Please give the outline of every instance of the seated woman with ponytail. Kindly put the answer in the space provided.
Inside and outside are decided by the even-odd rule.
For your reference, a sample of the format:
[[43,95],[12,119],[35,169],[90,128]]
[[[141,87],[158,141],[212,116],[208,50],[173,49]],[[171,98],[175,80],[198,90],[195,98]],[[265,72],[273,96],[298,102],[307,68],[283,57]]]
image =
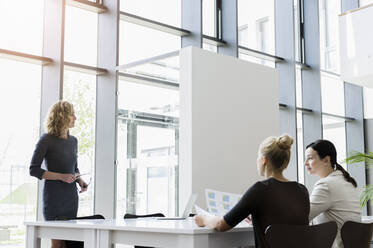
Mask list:
[[318,140],[308,145],[305,154],[306,158],[305,162],[305,166],[309,174],[317,174],[321,179],[317,181],[313,189],[310,199],[311,208],[309,217],[313,224],[318,224],[330,221],[336,221],[338,228],[338,232],[332,248],[343,248],[343,244],[340,235],[340,230],[343,224],[348,220],[360,222],[361,220],[361,212],[359,202],[359,193],[356,182],[342,166],[337,163],[337,155],[335,147],[330,141],[324,140]]
[[308,225],[309,221],[308,218],[310,205],[308,192],[305,186],[294,181],[290,181],[284,177],[283,172],[289,164],[293,139],[289,136],[285,134],[279,137],[267,137],[261,144],[259,148],[256,166],[259,174],[266,179],[257,182],[248,189],[241,199],[224,217],[216,216],[215,217],[199,215],[195,216],[195,221],[198,226],[207,226],[218,231],[227,231],[235,226],[250,215],[254,229],[256,247],[265,248],[269,247],[265,238],[265,231],[268,226],[272,224]]

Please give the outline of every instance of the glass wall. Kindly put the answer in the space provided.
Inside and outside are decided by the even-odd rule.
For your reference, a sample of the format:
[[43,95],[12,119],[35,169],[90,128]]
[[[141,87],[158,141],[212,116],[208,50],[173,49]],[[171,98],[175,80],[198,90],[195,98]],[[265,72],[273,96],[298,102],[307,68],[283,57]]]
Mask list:
[[79,8],[73,7],[67,5],[65,13],[65,41],[64,60],[70,62],[92,66],[97,66],[97,33],[98,17],[96,13],[90,12]]
[[[275,56],[275,37],[274,14],[274,0],[254,1],[238,0],[238,45],[243,47],[270,54]],[[239,58],[251,62],[265,65],[271,67],[275,68],[275,62],[245,54],[245,53],[239,51]]]
[[181,43],[180,37],[156,30],[127,22],[123,21],[120,21],[120,34],[119,38],[120,42],[119,51],[119,64],[121,65],[136,61],[145,59],[167,53],[175,51],[180,49]]
[[0,48],[37,55],[42,55],[43,24],[43,20],[44,0],[36,0],[32,1],[26,0],[0,0],[0,27],[1,33],[0,44]]
[[270,67],[274,68],[276,67],[276,63],[272,61],[255,57],[250,55],[245,54],[241,52],[239,54],[239,58],[243,60],[249,61],[250,62],[264,65]]
[[202,0],[202,18],[203,24],[202,22],[203,34],[212,37],[216,37],[217,33],[216,32],[216,13],[215,8],[216,10],[216,6],[215,4],[216,0]]
[[[117,130],[109,130],[116,133],[116,140],[105,141],[116,145],[116,152],[112,159],[116,161],[116,201],[108,203],[109,207],[116,207],[116,217],[121,218],[124,213],[138,213],[162,212],[169,216],[178,214],[178,193],[179,93],[177,88],[161,83],[165,81],[177,82],[178,67],[170,66],[166,63],[153,63],[154,71],[132,70],[133,74],[147,77],[137,82],[122,73],[111,82],[118,87],[117,106]],[[37,180],[29,176],[28,169],[32,153],[39,136],[41,99],[41,90],[42,66],[0,59],[0,110],[4,117],[0,125],[0,220],[0,247],[24,247],[24,221],[36,219]],[[339,69],[338,44],[338,17],[341,7],[338,0],[318,0],[319,8],[321,69],[332,73],[321,72],[322,114],[318,108],[311,113],[322,117],[323,138],[331,140],[336,145],[340,162],[345,156],[346,150],[344,86],[338,78]],[[74,103],[77,117],[76,127],[71,131],[79,140],[79,166],[82,173],[87,173],[84,179],[91,182],[88,192],[80,195],[79,215],[93,214],[95,166],[94,156],[101,151],[95,151],[96,125],[96,75],[83,73],[76,67],[77,71],[64,70],[63,91],[63,98]],[[2,0],[0,4],[0,48],[42,56],[43,44],[43,20],[44,0]],[[273,0],[252,1],[238,0],[238,27],[238,43],[241,47],[275,55],[275,21]],[[181,47],[181,37],[118,19],[119,29],[119,66],[177,50]],[[86,66],[97,66],[98,14],[67,5],[65,20],[64,60]],[[120,0],[120,11],[181,28],[181,0]],[[302,109],[302,85],[301,68],[296,65],[296,104],[298,167],[298,181],[304,182],[303,154],[304,150],[303,137],[304,127],[303,118],[307,113]],[[215,0],[202,0],[203,35],[217,36],[216,29]],[[296,47],[296,60],[300,60],[302,52],[299,24],[300,12],[298,0],[293,0]],[[373,91],[365,88],[365,118],[373,118],[372,102]],[[275,68],[275,62],[250,56],[241,52],[239,58]],[[204,43],[203,49],[217,52],[217,46]],[[111,78],[115,72],[115,68],[106,68]],[[368,0],[360,0],[360,6],[372,3]],[[309,70],[319,70],[317,65]],[[148,77],[157,78],[156,83]],[[156,72],[162,70],[162,76]]]
[[301,0],[293,0],[293,7],[294,27],[294,36],[295,52],[295,56],[294,56],[296,61],[303,62],[302,59],[303,59],[302,50],[303,52],[302,45],[302,37],[300,37],[300,28],[302,17]]
[[[308,144],[304,144],[303,139],[303,112],[299,109],[296,114],[297,132],[297,157],[298,177],[298,181],[302,183],[304,183],[304,147]],[[297,65],[295,66],[296,72],[296,107],[298,108],[302,108],[303,104],[302,103],[302,82],[301,67]]]
[[344,83],[340,80],[339,76],[323,72],[321,72],[321,82],[322,104],[322,112],[341,116],[345,116],[344,93]]
[[[26,63],[0,58],[0,112],[2,116],[0,126],[0,243],[0,247],[24,247],[25,229],[23,222],[36,220],[37,200],[37,179],[29,176],[29,168],[32,154],[39,137],[40,125],[41,81],[42,67],[39,65]],[[43,20],[44,0],[31,1],[23,0],[16,1],[10,0],[2,0],[0,4],[0,49],[8,50],[42,56]]]
[[340,72],[339,63],[339,29],[338,16],[341,12],[341,0],[319,0],[319,15],[320,37],[320,65],[321,69],[338,73]]
[[373,4],[373,0],[359,0],[359,7],[362,7],[368,5]]
[[119,81],[118,86],[119,91],[118,106],[117,158],[118,162],[117,171],[117,216],[122,216],[126,213],[133,213],[140,214],[160,212],[170,216],[177,214],[178,154],[177,150],[178,138],[179,94],[178,90],[162,87],[163,85],[134,83],[124,79]]
[[29,175],[29,168],[32,154],[39,137],[40,127],[41,74],[41,66],[8,60],[0,59],[0,110],[2,117],[0,132],[0,228],[0,247],[25,247],[24,241],[25,233],[24,221],[32,221],[36,219],[37,197],[37,179]]
[[373,88],[364,88],[364,118],[367,119],[372,119],[373,117]]
[[181,0],[156,0],[158,1],[150,0],[120,0],[120,10],[131,14],[143,17],[148,19],[167,24],[172,26],[181,27]]
[[[343,161],[346,157],[346,139],[345,120],[342,118],[338,118],[332,117],[325,115],[322,116],[323,128],[323,139],[329,140],[330,141],[335,145],[337,152],[337,158],[338,162],[339,162]],[[345,168],[346,170],[346,164],[342,163],[339,163]]]
[[[95,133],[96,111],[96,75],[84,73],[80,72],[78,67],[73,71],[64,69],[63,82],[63,99],[71,102],[74,106],[76,118],[75,127],[71,129],[71,134],[75,136],[78,140],[78,166],[82,175],[82,179],[89,184],[87,192],[79,194],[79,203],[78,216],[83,216],[92,215],[94,211],[94,195],[95,161]],[[98,14],[79,8],[66,5],[65,16],[65,38],[64,61],[79,64],[83,66],[97,66],[97,36]]]
[[239,45],[252,49],[260,51],[271,54],[275,54],[275,40],[274,17],[274,0],[251,1],[243,0],[238,0],[238,41]]
[[[143,66],[133,67],[124,72],[144,77],[143,82],[134,82],[129,78],[123,75],[119,76],[118,86],[117,125],[117,175],[116,216],[120,217],[127,213],[145,214],[146,213],[161,212],[167,215],[176,215],[178,211],[178,154],[177,150],[178,142],[179,94],[177,88],[171,88],[161,83],[154,83],[148,78],[178,83],[178,62],[173,58],[161,61],[151,62]],[[120,21],[119,42],[119,64],[121,65],[144,60],[181,49],[181,38],[172,34],[124,21]],[[121,10],[145,18],[172,26],[181,27],[181,1],[167,0],[157,1],[143,0],[139,1],[129,0],[121,0]]]
[[88,191],[79,195],[79,203],[78,216],[85,216],[93,214],[94,183],[95,161],[95,131],[96,109],[96,75],[85,74],[83,73],[65,70],[64,73],[64,79],[63,98],[73,104],[77,119],[75,123],[75,127],[71,129],[71,134],[75,136],[78,140],[78,167],[84,181],[89,184]]
[[[331,141],[335,146],[337,150],[338,157],[338,161],[342,161],[346,156],[346,137],[345,122],[344,115],[345,117],[344,85],[343,81],[340,80],[338,76],[323,72],[321,74],[321,82],[322,104],[322,112],[325,114],[322,116],[323,130],[323,138]],[[326,115],[325,113],[337,116],[338,117],[334,117]]]

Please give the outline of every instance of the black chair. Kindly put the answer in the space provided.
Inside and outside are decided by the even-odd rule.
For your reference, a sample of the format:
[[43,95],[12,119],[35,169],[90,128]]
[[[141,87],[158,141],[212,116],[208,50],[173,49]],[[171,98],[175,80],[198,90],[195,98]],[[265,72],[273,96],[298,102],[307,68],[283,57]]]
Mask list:
[[353,248],[357,247],[362,248],[370,248],[371,241],[373,232],[373,223],[361,223],[350,221],[346,221],[348,222],[345,222],[341,229],[341,237],[343,242],[344,248]]
[[[165,215],[161,213],[150,214],[144,215],[140,215],[130,214],[126,213],[124,216],[124,219],[132,219],[139,218],[156,217],[165,217]],[[152,247],[138,246],[134,246],[134,248],[154,248]]]
[[[73,218],[74,219],[63,217],[64,216],[56,218],[56,220],[70,220],[87,219],[105,219],[104,216],[100,215],[94,215],[90,216],[86,216]],[[80,241],[77,241],[65,240],[65,247],[68,248],[84,248],[84,242]]]
[[268,227],[265,233],[265,237],[268,244],[270,248],[300,248],[298,247],[307,248],[328,248],[332,247],[335,238],[337,233],[337,224],[334,222],[328,222],[322,224],[310,226],[297,225],[293,225],[275,224]]
[[161,213],[150,214],[144,215],[140,215],[130,214],[126,213],[123,218],[126,219],[142,218],[151,217],[165,217],[165,215]]

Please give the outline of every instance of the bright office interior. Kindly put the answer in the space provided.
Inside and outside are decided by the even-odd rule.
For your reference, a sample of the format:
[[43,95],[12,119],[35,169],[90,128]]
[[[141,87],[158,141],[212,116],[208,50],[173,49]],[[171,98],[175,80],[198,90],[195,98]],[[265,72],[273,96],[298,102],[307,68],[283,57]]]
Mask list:
[[[110,218],[122,218],[125,213],[143,213],[161,212],[171,216],[179,215],[179,181],[184,176],[179,174],[179,72],[177,56],[163,56],[190,45],[277,69],[279,74],[280,131],[289,133],[296,139],[288,173],[289,178],[305,184],[311,190],[315,179],[305,174],[303,160],[305,143],[322,137],[335,143],[341,161],[352,150],[373,151],[373,82],[367,87],[357,86],[359,94],[350,97],[351,87],[347,86],[341,76],[339,15],[350,9],[372,5],[372,0],[324,0],[312,1],[315,8],[307,8],[306,0],[291,0],[292,8],[279,7],[281,0],[237,0],[237,14],[222,20],[215,0],[201,0],[201,12],[185,4],[186,0],[68,0],[59,2],[52,0],[0,0],[0,107],[2,118],[0,132],[0,247],[24,247],[25,232],[24,221],[41,220],[41,183],[29,175],[29,164],[35,144],[43,131],[42,124],[49,106],[59,99],[73,102],[78,120],[72,134],[79,139],[79,166],[86,180],[91,182],[88,192],[80,195],[78,216],[101,213]],[[372,182],[371,175],[363,169],[348,168],[361,187]],[[117,66],[139,64],[122,71]],[[290,26],[281,16],[292,16]],[[372,215],[369,205],[364,215]],[[229,121],[229,116],[221,116],[222,120]],[[354,2],[350,8],[345,2]],[[283,30],[290,30],[285,36]],[[201,25],[192,20],[200,20]]]

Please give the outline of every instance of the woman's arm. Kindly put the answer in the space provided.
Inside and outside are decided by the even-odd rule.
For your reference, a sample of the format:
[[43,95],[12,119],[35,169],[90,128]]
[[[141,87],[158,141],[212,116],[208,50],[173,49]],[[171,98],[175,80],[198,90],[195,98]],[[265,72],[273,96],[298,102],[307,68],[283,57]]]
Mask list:
[[67,183],[71,183],[75,181],[76,180],[76,176],[73,174],[69,174],[59,173],[48,171],[44,171],[44,173],[42,175],[42,179],[51,180],[59,180]]
[[219,231],[225,231],[231,229],[243,220],[247,218],[250,214],[254,212],[258,205],[261,200],[260,200],[262,189],[261,183],[257,183],[250,187],[239,201],[224,217],[210,216],[196,216],[195,219],[196,224],[201,227],[206,226],[213,228]]
[[71,174],[66,174],[47,171],[41,168],[41,165],[47,153],[48,147],[48,140],[46,135],[43,135],[39,140],[34,151],[31,161],[30,167],[29,169],[30,175],[36,177],[41,180],[41,179],[54,180],[59,180],[63,181],[67,183],[71,183],[75,181],[76,179],[75,175]]
[[314,188],[310,197],[310,209],[309,220],[311,220],[317,216],[321,213],[324,212],[330,208],[331,206],[332,200],[331,202],[331,197],[328,185],[326,182],[319,182],[315,184]]
[[232,227],[227,224],[223,217],[213,216],[208,216],[199,215],[195,216],[195,221],[198,226],[202,227],[207,226],[221,232],[223,232],[231,229]]
[[48,143],[47,136],[43,135],[39,140],[37,144],[36,145],[31,161],[29,171],[30,175],[36,177],[41,180],[43,175],[45,172],[45,170],[41,168],[41,165],[47,152],[48,148]]

